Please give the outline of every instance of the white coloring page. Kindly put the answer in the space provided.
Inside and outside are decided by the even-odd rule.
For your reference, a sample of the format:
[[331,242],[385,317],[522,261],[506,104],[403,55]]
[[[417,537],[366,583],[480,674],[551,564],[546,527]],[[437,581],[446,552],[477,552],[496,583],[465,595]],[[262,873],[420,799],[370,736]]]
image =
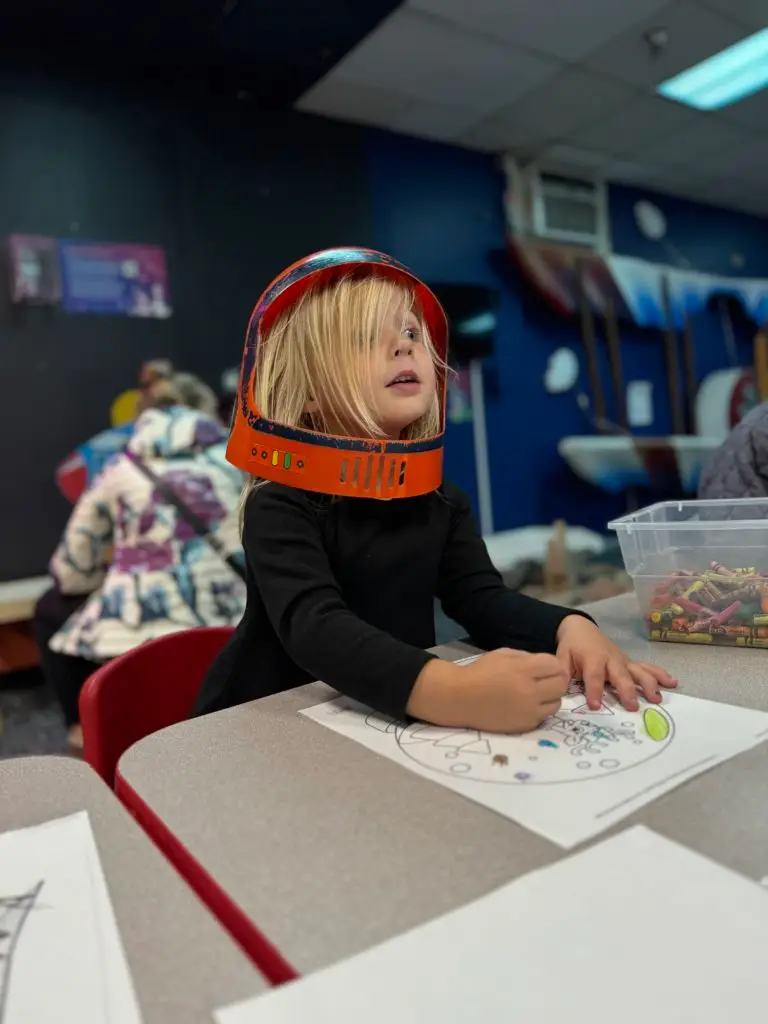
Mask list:
[[574,682],[559,711],[533,732],[522,736],[441,728],[417,722],[405,723],[382,716],[343,696],[300,712],[305,716],[416,773],[481,804],[567,849],[600,833],[644,805],[696,775],[768,738],[768,713],[666,692],[661,706],[643,703],[637,713],[628,712],[607,692],[600,712],[588,709],[582,686]]

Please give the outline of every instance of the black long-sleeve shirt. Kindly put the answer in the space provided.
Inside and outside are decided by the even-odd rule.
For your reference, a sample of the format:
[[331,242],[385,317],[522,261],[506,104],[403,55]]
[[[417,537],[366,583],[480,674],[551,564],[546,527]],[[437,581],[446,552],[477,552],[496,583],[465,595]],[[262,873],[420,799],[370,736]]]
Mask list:
[[362,499],[333,499],[270,483],[255,490],[248,499],[243,523],[247,569],[247,606],[240,625],[209,671],[197,699],[194,714],[202,714],[320,679],[342,692],[390,715],[402,717],[415,681],[430,657],[424,649],[434,646],[434,597],[439,598],[447,615],[460,624],[480,647],[490,649],[507,646],[534,652],[555,652],[557,626],[572,612],[514,592],[504,586],[474,522],[466,495],[450,484],[424,497],[386,501]]

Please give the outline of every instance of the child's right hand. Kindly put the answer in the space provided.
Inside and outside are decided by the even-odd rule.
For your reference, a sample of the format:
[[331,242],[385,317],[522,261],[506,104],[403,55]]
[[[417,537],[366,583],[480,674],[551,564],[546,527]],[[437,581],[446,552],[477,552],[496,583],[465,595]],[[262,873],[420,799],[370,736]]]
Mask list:
[[521,733],[533,730],[558,709],[571,681],[562,664],[554,655],[532,654],[506,649],[501,649],[484,655],[466,666],[436,661],[430,662],[421,673],[412,692],[407,711],[412,715],[438,725],[474,728],[482,731]]

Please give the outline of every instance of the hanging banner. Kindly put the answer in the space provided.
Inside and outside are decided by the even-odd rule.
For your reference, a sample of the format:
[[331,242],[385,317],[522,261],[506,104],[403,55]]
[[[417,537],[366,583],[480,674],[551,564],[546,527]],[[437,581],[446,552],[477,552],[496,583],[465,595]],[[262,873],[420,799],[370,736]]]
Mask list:
[[63,294],[63,306],[67,312],[105,314],[164,319],[171,315],[167,266],[164,250],[158,246],[121,243],[92,243],[77,241],[62,241],[60,245]]
[[56,239],[51,237],[15,234],[8,238],[9,259],[11,275],[10,292],[12,302],[45,305],[55,305],[61,300],[61,280],[59,254]]
[[563,316],[575,316],[579,310],[581,286],[593,314],[604,317],[610,306],[618,319],[630,319],[640,326],[663,329],[667,326],[663,290],[665,280],[669,296],[671,326],[682,330],[687,319],[701,313],[714,298],[728,296],[738,301],[749,318],[759,325],[768,322],[768,280],[724,276],[648,262],[634,257],[611,255],[602,256],[563,245],[537,241],[523,241],[513,238],[508,242],[513,259],[527,279]]
[[669,298],[671,325],[679,329],[683,328],[687,318],[701,313],[712,299],[722,296],[732,297],[740,303],[747,316],[760,326],[768,320],[768,280],[728,277],[650,263],[636,258],[621,256],[606,256],[606,263],[635,322],[641,326],[663,329],[666,324],[665,304],[663,298],[663,283],[666,278]]

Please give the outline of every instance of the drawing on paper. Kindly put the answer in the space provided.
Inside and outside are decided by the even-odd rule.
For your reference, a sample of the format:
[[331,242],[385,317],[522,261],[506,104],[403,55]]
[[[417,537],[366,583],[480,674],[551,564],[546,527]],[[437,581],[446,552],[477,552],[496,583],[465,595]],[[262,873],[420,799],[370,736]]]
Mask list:
[[0,897],[0,1024],[4,1019],[14,955],[25,923],[30,912],[34,907],[44,883],[40,880],[32,889],[25,893]]
[[607,694],[599,711],[588,709],[582,685],[573,683],[560,709],[533,732],[523,736],[512,736],[465,729],[445,729],[417,722],[408,724],[373,713],[366,716],[365,726],[391,735],[404,755],[430,771],[477,782],[520,786],[572,783],[611,775],[630,769],[657,756],[671,744],[674,738],[674,723],[668,712],[658,706],[647,706],[641,714],[626,714],[615,698]]
[[139,1024],[141,1017],[114,915],[105,876],[87,812],[82,811],[70,816],[0,834],[0,1024],[49,1024],[61,1021],[93,1024]]
[[687,780],[768,738],[768,714],[670,692],[662,705],[650,704],[641,698],[638,712],[627,712],[609,689],[599,710],[588,708],[582,684],[573,683],[558,710],[535,731],[522,735],[506,735],[474,730],[436,727],[419,722],[405,722],[381,715],[343,695],[303,711],[303,715],[415,773],[488,808],[566,848],[586,840]]

